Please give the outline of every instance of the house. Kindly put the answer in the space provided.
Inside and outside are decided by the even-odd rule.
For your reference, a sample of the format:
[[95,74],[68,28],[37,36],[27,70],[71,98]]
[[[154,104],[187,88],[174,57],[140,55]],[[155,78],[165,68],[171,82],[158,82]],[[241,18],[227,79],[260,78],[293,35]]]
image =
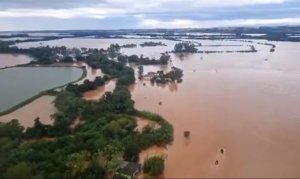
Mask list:
[[141,171],[141,164],[135,163],[133,162],[123,161],[120,165],[116,173],[115,179],[116,178],[123,178],[132,179],[137,177],[137,176]]

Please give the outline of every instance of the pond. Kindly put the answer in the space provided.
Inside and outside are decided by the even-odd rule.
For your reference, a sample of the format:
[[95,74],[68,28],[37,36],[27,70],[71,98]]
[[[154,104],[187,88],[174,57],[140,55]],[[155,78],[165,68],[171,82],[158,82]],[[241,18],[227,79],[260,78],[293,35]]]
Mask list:
[[[169,66],[144,66],[145,73],[152,71],[163,70],[168,71],[172,65],[181,68],[184,72],[183,83],[168,85],[151,85],[149,81],[139,81],[130,88],[137,109],[150,111],[160,114],[170,121],[174,127],[175,140],[172,145],[168,146],[167,150],[155,147],[147,151],[143,151],[141,155],[142,159],[149,154],[162,152],[167,155],[165,171],[163,176],[167,178],[189,178],[244,177],[280,177],[284,178],[291,177],[299,177],[300,155],[300,144],[299,140],[300,132],[300,112],[299,107],[300,95],[300,43],[278,42],[268,42],[276,45],[275,53],[270,53],[270,46],[256,44],[264,41],[256,40],[251,43],[239,41],[229,41],[195,40],[205,45],[204,50],[241,50],[248,49],[248,45],[254,45],[259,53],[189,54],[179,55],[171,54],[172,62]],[[143,54],[144,56],[157,57],[162,53],[173,49],[175,41],[140,39],[102,39],[74,38],[43,42],[25,43],[18,44],[19,47],[27,48],[41,45],[98,48],[106,48],[112,43],[126,44],[133,43],[138,44],[148,41],[161,41],[168,46],[144,47],[121,49],[126,54]],[[90,100],[96,100],[100,98],[104,91],[109,91],[114,88],[114,83],[107,83],[108,86],[86,93],[84,97]],[[190,139],[185,139],[183,131],[190,131]],[[23,86],[15,91],[19,94]],[[224,149],[224,153],[220,154],[220,149]],[[219,164],[215,165],[217,159]],[[162,105],[158,105],[161,100]]]
[[14,68],[11,68],[0,70],[0,85],[1,83],[0,94],[1,98],[0,105],[0,111],[6,110],[29,98],[34,96],[38,94],[42,91],[63,85],[70,82],[75,81],[81,77],[83,72],[82,69],[77,68],[73,67],[18,67]]

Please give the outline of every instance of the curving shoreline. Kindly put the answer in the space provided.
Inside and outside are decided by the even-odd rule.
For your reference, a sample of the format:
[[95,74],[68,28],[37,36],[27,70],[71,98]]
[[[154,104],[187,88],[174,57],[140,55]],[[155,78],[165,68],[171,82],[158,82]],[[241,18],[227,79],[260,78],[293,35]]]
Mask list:
[[47,95],[54,95],[50,93],[52,92],[51,91],[61,88],[69,84],[76,83],[84,79],[87,75],[87,69],[83,66],[74,66],[69,64],[53,65],[39,65],[25,64],[21,64],[23,65],[18,65],[4,68],[0,68],[0,70],[9,69],[9,68],[28,67],[55,67],[53,68],[62,67],[73,67],[78,68],[83,70],[82,74],[80,78],[74,81],[72,81],[63,85],[57,86],[53,88],[48,89],[40,92],[40,93],[33,96],[17,104],[6,110],[2,111],[0,111],[0,116],[6,115],[13,112],[22,107],[32,102],[42,96]]

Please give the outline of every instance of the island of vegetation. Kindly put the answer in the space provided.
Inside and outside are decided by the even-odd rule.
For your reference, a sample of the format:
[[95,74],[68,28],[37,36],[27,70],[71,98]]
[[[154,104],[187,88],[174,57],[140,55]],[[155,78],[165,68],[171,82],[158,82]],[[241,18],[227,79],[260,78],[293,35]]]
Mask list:
[[190,42],[183,42],[175,44],[174,48],[174,52],[176,53],[180,53],[184,52],[189,53],[197,53],[198,51],[198,49],[197,49],[195,44]]
[[161,42],[145,42],[139,45],[142,47],[146,47],[149,46],[147,47],[158,46],[167,46],[167,45]]
[[[54,121],[53,125],[45,125],[37,117],[33,126],[26,129],[19,124],[18,120],[14,119],[7,123],[0,123],[0,178],[10,179],[11,178],[43,178],[47,179],[68,178],[114,178],[120,170],[121,163],[128,162],[138,163],[139,159],[139,153],[143,150],[153,146],[164,146],[170,144],[173,140],[173,128],[170,123],[160,116],[152,113],[138,110],[134,108],[134,102],[128,89],[129,85],[134,84],[135,80],[134,70],[124,63],[113,59],[118,59],[119,54],[114,45],[105,50],[90,49],[88,56],[82,59],[93,68],[100,68],[106,76],[96,78],[94,81],[86,81],[81,85],[70,84],[63,90],[59,92],[53,91],[56,98],[54,102],[57,112],[52,116]],[[87,101],[82,98],[82,93],[105,84],[105,82],[113,78],[117,80],[117,85],[113,92],[107,92],[97,101]],[[144,172],[152,176],[157,176],[161,174],[164,168],[164,159],[158,159],[154,157],[146,160],[143,169]],[[136,129],[137,125],[136,120],[137,117],[153,121],[157,123],[159,127],[146,126],[141,132]],[[52,54],[54,49],[57,50],[62,48],[49,48],[34,49],[30,50],[41,52],[40,56],[49,58],[46,54]],[[35,63],[44,63],[44,58],[38,57]],[[15,51],[21,52],[21,49],[14,48]],[[128,177],[126,173],[120,175]]]
[[[255,45],[248,45],[250,48],[250,50],[235,50],[237,51],[229,50],[224,51],[214,50],[201,50],[201,47],[199,51],[196,47],[200,47],[205,46],[200,43],[196,42],[182,42],[175,44],[174,49],[172,52],[175,53],[208,53],[206,54],[213,53],[256,53],[257,51],[254,46]],[[226,45],[204,45],[207,46],[228,46]],[[238,45],[236,46],[240,46],[242,45]]]
[[164,84],[171,82],[175,82],[180,83],[182,82],[183,72],[182,70],[176,67],[172,67],[172,68],[170,72],[164,73],[164,71],[159,71],[156,73],[154,73],[150,79],[151,83],[155,83]]
[[124,44],[126,45],[122,45],[119,47],[124,48],[136,48],[138,46],[135,44]]

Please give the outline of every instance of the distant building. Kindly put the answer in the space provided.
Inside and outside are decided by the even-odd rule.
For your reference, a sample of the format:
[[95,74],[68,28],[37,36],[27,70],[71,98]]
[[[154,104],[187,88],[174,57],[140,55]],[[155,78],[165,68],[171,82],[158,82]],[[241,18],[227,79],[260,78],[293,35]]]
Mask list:
[[56,54],[55,58],[59,60],[62,60],[64,57],[64,55],[57,53],[59,54]]
[[137,176],[141,171],[141,164],[136,163],[132,162],[123,161],[120,165],[118,171],[117,169],[116,176],[113,178],[120,179],[118,178],[131,179],[136,178]]

